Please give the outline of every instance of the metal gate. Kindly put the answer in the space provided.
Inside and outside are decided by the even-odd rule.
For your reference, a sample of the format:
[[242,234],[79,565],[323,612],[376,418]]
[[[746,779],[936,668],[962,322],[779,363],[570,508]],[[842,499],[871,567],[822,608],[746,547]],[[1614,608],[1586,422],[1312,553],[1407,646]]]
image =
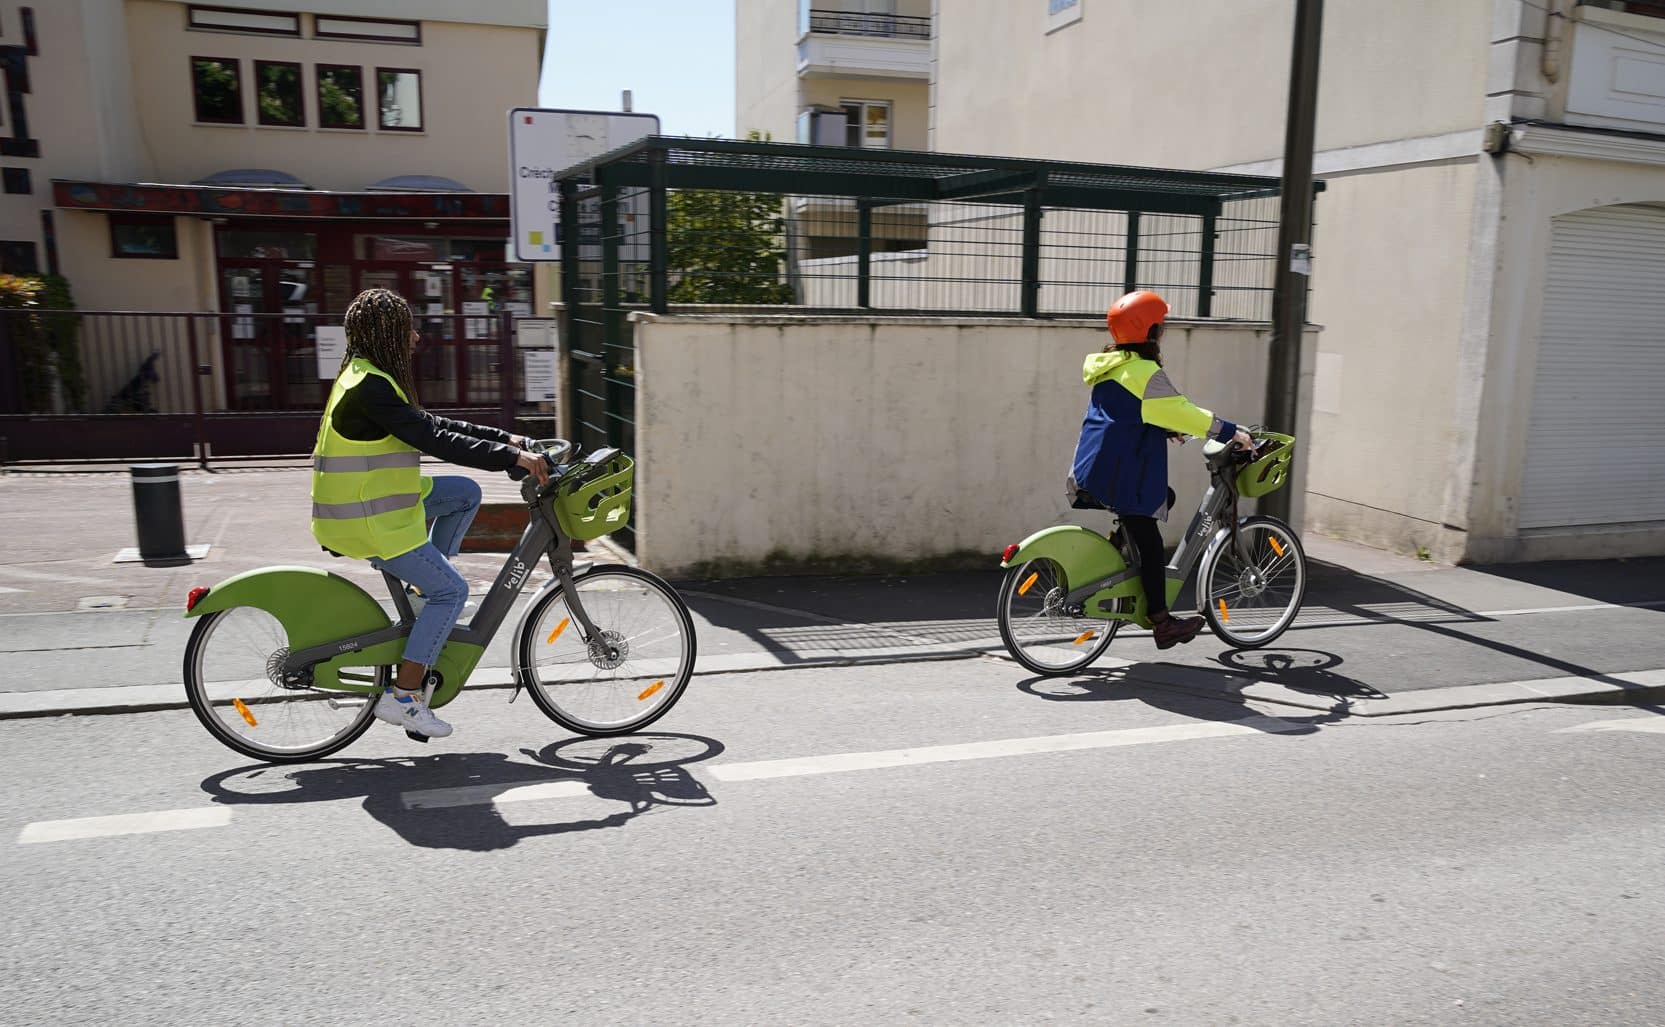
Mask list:
[[[320,361],[316,328],[340,323],[340,315],[106,312],[5,310],[0,311],[0,462],[111,460],[142,458],[198,459],[305,455],[313,448],[319,416],[337,365],[329,354]],[[418,395],[425,406],[450,416],[545,434],[535,421],[553,417],[547,406],[522,403],[517,387],[520,359],[515,346],[515,319],[508,312],[485,316],[423,316],[416,363]]]

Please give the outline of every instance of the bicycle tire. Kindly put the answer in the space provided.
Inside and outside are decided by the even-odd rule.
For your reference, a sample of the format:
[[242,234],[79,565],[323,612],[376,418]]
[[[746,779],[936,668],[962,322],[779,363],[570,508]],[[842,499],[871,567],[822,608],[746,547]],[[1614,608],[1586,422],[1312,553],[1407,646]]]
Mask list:
[[[1089,666],[1107,649],[1122,625],[1122,620],[1066,616],[1056,607],[1069,586],[1064,570],[1054,561],[1041,557],[1010,569],[1003,579],[997,603],[997,621],[1001,638],[1009,654],[1025,669],[1043,676],[1064,676],[1077,673]],[[1060,643],[1074,637],[1073,648],[1085,641],[1093,641],[1093,646],[1079,650],[1081,657],[1057,663],[1039,661],[1019,639],[1017,623],[1032,623],[1037,621],[1054,629]],[[1013,607],[1016,601],[1024,597],[1024,582],[1036,574],[1036,585],[1044,575],[1046,592],[1037,597],[1042,609],[1027,617],[1014,620]],[[1096,640],[1081,637],[1090,631],[1096,633]],[[1037,640],[1030,645],[1046,644]]]
[[[640,715],[605,724],[579,715],[559,701],[538,677],[539,663],[536,649],[540,635],[553,645],[555,636],[564,634],[565,628],[557,628],[546,636],[542,626],[549,611],[564,599],[564,588],[557,587],[538,600],[526,616],[514,645],[517,673],[538,708],[555,723],[578,734],[599,738],[636,732],[658,721],[677,704],[691,679],[697,655],[697,643],[691,614],[681,596],[666,581],[644,570],[621,565],[599,565],[574,578],[574,586],[582,590],[611,578],[638,584],[655,593],[667,606],[679,631],[680,650],[674,675],[655,678],[660,687],[648,686],[648,694],[637,693],[638,703],[663,689],[664,697]],[[608,615],[591,609],[586,601],[585,610],[603,633],[616,630],[603,621]],[[628,686],[616,694],[628,698],[631,689],[627,684],[639,678],[627,676],[621,681],[615,677],[606,680]],[[591,668],[598,671],[623,669],[625,663],[603,669],[590,649]],[[596,687],[594,674],[581,682]],[[639,677],[640,681],[656,677],[650,672]]]
[[[1241,578],[1246,568],[1239,567],[1229,532],[1217,536],[1203,556],[1198,568],[1196,583],[1199,610],[1216,636],[1235,649],[1256,649],[1271,644],[1292,626],[1301,609],[1308,576],[1306,559],[1299,538],[1285,522],[1267,515],[1253,515],[1240,519],[1238,533],[1260,534],[1279,541],[1270,545],[1250,538],[1251,561],[1259,565],[1257,550],[1264,550],[1273,567],[1285,564],[1294,571],[1293,583],[1285,586],[1267,585],[1267,593],[1281,587],[1288,596],[1281,607],[1251,605],[1247,602],[1223,602],[1229,598],[1254,600],[1265,592],[1249,596]],[[1279,609],[1272,623],[1257,631],[1244,629],[1244,611]],[[1232,574],[1222,581],[1215,581],[1216,572],[1227,558],[1232,562]],[[1234,627],[1231,621],[1234,606],[1237,611],[1238,624]],[[1278,552],[1280,548],[1288,548],[1288,554]],[[1235,586],[1231,584],[1233,576],[1238,580]]]
[[[202,616],[194,627],[184,653],[182,675],[189,704],[200,723],[215,739],[234,751],[254,759],[277,764],[311,762],[333,754],[361,737],[374,721],[372,710],[376,695],[369,696],[355,717],[346,720],[343,727],[313,745],[283,746],[260,745],[237,733],[216,711],[229,708],[221,699],[218,706],[203,678],[203,664],[216,630],[237,611],[255,611],[256,607],[234,607]],[[327,704],[332,697],[322,693],[287,692],[266,681],[251,678],[251,688],[265,691],[263,697],[251,693],[245,706],[251,718],[257,710],[270,725],[278,704]],[[391,682],[391,667],[375,667],[375,682],[378,692]]]

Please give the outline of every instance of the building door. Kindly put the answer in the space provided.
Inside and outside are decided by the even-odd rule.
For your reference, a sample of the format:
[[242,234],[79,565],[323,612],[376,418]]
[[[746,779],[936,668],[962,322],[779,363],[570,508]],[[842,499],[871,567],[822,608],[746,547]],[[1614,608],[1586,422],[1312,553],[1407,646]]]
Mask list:
[[1665,525],[1665,476],[1658,471],[1665,448],[1665,420],[1659,416],[1665,391],[1665,265],[1665,208],[1615,205],[1554,218],[1519,510],[1520,529],[1603,525]]
[[226,344],[226,387],[231,409],[308,409],[322,405],[327,385],[318,379],[314,328],[320,309],[320,277],[314,261],[248,258],[220,261],[222,335]]

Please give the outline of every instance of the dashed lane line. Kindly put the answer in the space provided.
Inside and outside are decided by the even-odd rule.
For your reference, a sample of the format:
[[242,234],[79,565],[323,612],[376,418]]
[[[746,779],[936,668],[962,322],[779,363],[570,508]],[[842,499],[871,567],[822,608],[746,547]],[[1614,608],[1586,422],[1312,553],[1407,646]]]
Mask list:
[[[1199,722],[1120,730],[1007,739],[903,749],[716,764],[699,770],[717,780],[739,782],[1021,756],[1261,734],[1282,734],[1311,731],[1308,725],[1265,716],[1253,716],[1230,722]],[[37,822],[26,825],[18,837],[18,845],[226,826],[232,821],[232,809],[218,806],[147,813]],[[592,794],[588,783],[581,779],[565,779],[517,786],[483,785],[409,791],[400,796],[404,808],[414,811],[575,798]]]
[[224,826],[232,821],[233,811],[227,807],[220,806],[144,813],[37,822],[26,825],[18,836],[17,844],[34,844],[115,836],[198,829]]
[[1268,717],[1254,716],[1227,722],[1198,722],[1143,728],[999,740],[882,751],[825,755],[744,763],[715,764],[705,771],[718,780],[737,781],[790,777],[1004,757],[1122,747],[1156,743],[1272,733],[1310,732],[1310,725]]

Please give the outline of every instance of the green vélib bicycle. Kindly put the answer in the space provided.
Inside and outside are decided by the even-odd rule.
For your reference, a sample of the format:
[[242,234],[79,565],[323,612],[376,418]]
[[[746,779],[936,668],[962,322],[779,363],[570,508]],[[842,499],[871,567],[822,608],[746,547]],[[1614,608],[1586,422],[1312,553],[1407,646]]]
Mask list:
[[[438,708],[456,698],[514,604],[537,562],[547,556],[554,575],[529,601],[512,638],[513,701],[523,689],[554,722],[581,735],[602,736],[638,731],[665,715],[681,696],[693,672],[697,643],[687,605],[670,585],[647,571],[620,565],[596,565],[574,572],[572,542],[602,537],[627,523],[633,486],[634,462],[616,449],[602,449],[567,465],[573,444],[555,438],[531,444],[552,465],[551,477],[541,488],[518,467],[529,522],[469,624],[455,627],[424,684],[430,705]],[[278,566],[246,572],[211,587],[192,589],[184,616],[198,619],[184,653],[183,675],[188,699],[197,717],[215,738],[239,753],[273,763],[314,761],[351,743],[372,724],[374,701],[390,681],[416,617],[401,582],[383,572],[399,622],[360,586],[341,575],[308,567]]]
[[[1304,550],[1291,527],[1268,515],[1237,516],[1237,498],[1267,495],[1287,483],[1295,441],[1291,436],[1252,430],[1257,449],[1245,452],[1211,439],[1202,448],[1212,481],[1165,571],[1167,603],[1170,608],[1194,568],[1198,569],[1197,606],[1215,634],[1233,648],[1257,648],[1273,642],[1294,622],[1302,604],[1307,578]],[[1001,586],[997,616],[1001,637],[1013,658],[1033,673],[1050,676],[1074,673],[1086,668],[1106,650],[1124,622],[1150,627],[1137,550],[1118,525],[1109,538],[1074,524],[1047,528],[1005,549],[1001,566],[1008,569]]]

